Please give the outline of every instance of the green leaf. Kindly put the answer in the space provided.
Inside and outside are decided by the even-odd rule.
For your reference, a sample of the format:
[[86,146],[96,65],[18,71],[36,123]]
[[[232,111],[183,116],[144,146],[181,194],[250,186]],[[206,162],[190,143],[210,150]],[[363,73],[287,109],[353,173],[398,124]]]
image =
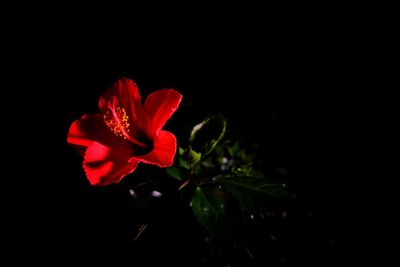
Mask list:
[[227,149],[230,157],[235,157],[236,155],[240,153],[240,148],[239,143],[237,140],[233,145],[229,146],[230,145],[227,145]]
[[202,153],[194,151],[190,145],[188,149],[179,148],[179,155],[178,162],[180,166],[186,169],[192,169],[192,167],[196,165],[201,159],[201,154]]
[[223,188],[229,192],[235,197],[242,208],[249,210],[257,210],[262,209],[264,205],[268,203],[271,198],[282,197],[288,196],[286,192],[281,184],[270,181],[267,177],[259,176],[220,176],[214,178],[214,182],[215,181],[221,184]]
[[226,119],[220,115],[216,115],[208,118],[202,122],[193,127],[190,136],[189,141],[193,148],[197,151],[199,151],[205,156],[210,153],[221,140],[224,136],[226,131],[227,123]]
[[190,170],[190,163],[186,160],[181,157],[180,158],[179,156],[178,161],[179,166],[185,169]]
[[191,201],[191,207],[200,224],[210,231],[211,234],[227,234],[231,228],[230,227],[229,223],[234,220],[229,220],[229,214],[227,210],[226,202],[224,196],[225,192],[216,191],[206,187],[197,187]]
[[181,147],[179,147],[179,155],[182,156],[183,156],[186,150]]
[[166,168],[166,171],[169,176],[178,180],[181,180],[183,175],[182,174],[180,169],[176,167],[170,167]]
[[201,157],[201,153],[199,151],[199,153],[195,151],[189,146],[189,163],[193,166],[200,161]]

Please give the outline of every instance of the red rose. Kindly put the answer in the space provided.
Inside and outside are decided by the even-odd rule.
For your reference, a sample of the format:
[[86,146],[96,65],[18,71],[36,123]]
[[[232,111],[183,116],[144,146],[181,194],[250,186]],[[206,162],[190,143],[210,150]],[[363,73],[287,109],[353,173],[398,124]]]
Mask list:
[[116,82],[100,97],[99,104],[100,114],[86,114],[80,119],[72,123],[68,133],[67,142],[80,148],[84,157],[83,166],[87,177],[92,185],[106,185],[119,182],[122,178],[135,170],[139,162],[165,167],[171,166],[176,152],[176,137],[171,133],[161,129],[178,107],[182,98],[181,94],[172,89],[164,89],[153,92],[146,99],[143,106],[137,85],[130,79],[122,78]]

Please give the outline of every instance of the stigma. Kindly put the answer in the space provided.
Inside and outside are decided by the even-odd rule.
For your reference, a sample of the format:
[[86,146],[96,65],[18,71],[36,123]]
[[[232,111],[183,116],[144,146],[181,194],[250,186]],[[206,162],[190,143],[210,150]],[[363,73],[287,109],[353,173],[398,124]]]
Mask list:
[[125,139],[127,139],[129,131],[130,131],[129,126],[130,126],[128,114],[127,116],[125,109],[120,107],[116,107],[115,109],[111,109],[107,110],[103,116],[106,126],[117,136],[122,137]]
[[114,108],[110,108],[104,113],[103,118],[106,125],[117,137],[121,137],[124,139],[128,140],[142,148],[147,148],[148,146],[137,140],[133,138],[129,135],[130,129],[129,117],[126,112],[124,108],[118,106]]

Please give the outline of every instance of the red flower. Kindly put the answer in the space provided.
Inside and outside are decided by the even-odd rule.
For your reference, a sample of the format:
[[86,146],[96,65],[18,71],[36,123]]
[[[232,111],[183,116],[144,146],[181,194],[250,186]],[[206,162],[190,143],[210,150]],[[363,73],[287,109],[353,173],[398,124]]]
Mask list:
[[116,82],[100,97],[99,104],[100,114],[86,114],[80,119],[72,123],[68,133],[67,142],[78,147],[84,156],[83,165],[86,175],[92,185],[106,185],[119,182],[122,178],[135,170],[139,162],[165,167],[171,166],[176,152],[176,137],[171,133],[161,129],[178,107],[183,95],[172,89],[164,89],[156,91],[150,94],[142,105],[141,97],[137,85],[130,79],[122,78]]

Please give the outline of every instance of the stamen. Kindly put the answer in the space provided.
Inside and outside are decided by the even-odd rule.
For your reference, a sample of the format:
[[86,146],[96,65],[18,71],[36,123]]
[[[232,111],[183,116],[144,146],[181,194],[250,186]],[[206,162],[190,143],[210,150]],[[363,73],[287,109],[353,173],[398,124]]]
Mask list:
[[135,139],[134,139],[128,134],[130,131],[129,126],[130,128],[129,118],[124,108],[118,107],[114,108],[116,109],[111,109],[111,108],[104,113],[103,117],[106,125],[116,136],[121,137],[128,140],[137,145],[144,148],[148,148],[146,147],[148,146],[139,141]]

